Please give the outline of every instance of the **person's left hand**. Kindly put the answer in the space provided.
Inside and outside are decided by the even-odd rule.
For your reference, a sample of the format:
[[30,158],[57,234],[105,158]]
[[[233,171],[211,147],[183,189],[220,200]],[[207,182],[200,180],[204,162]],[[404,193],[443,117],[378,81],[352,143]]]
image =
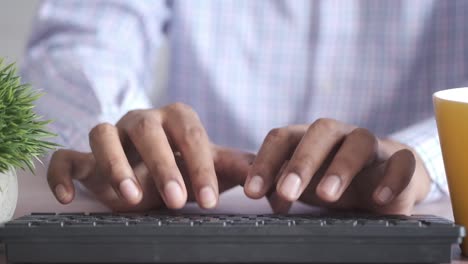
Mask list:
[[296,200],[300,200],[309,204],[338,209],[363,210],[386,214],[409,214],[415,204],[426,196],[430,187],[430,179],[421,160],[410,150],[404,145],[395,141],[378,138],[366,129],[356,127],[331,119],[319,119],[310,125],[303,125],[291,126],[271,130],[265,139],[250,170],[244,186],[245,194],[252,198],[260,198],[268,194],[272,189],[276,189],[277,195],[280,199],[276,209],[282,211],[279,207],[284,207],[284,202],[292,202]]

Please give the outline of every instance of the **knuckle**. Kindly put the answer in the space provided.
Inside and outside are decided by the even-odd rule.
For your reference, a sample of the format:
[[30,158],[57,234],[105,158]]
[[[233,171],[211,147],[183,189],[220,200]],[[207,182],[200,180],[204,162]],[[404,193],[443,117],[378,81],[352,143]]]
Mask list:
[[377,139],[375,135],[370,131],[368,129],[362,128],[356,128],[351,132],[362,138],[368,143],[373,145],[377,144]]
[[112,177],[122,171],[122,166],[123,162],[122,161],[119,157],[113,156],[114,157],[109,157],[106,161],[104,165],[104,168],[109,175],[108,176]]
[[150,116],[143,116],[137,120],[134,126],[134,130],[141,133],[138,134],[140,134],[143,132],[153,128],[157,122]]
[[124,117],[130,119],[131,119],[141,116],[143,114],[144,110],[138,109],[133,109],[135,110],[131,110],[126,113]]
[[175,165],[172,165],[160,160],[157,160],[153,159],[149,162],[148,169],[152,177],[154,180],[156,185],[159,190],[163,190],[164,188],[164,184],[171,179],[177,180],[177,179],[176,175],[180,172],[179,168]]
[[179,102],[166,106],[165,111],[166,115],[172,116],[184,119],[196,120],[196,121],[200,120],[199,116],[198,115],[194,109],[188,105],[180,102]]
[[89,138],[91,142],[97,138],[102,137],[114,132],[115,127],[109,123],[101,123],[92,128],[89,134]]
[[203,136],[204,132],[203,128],[199,126],[188,126],[183,129],[182,142],[185,144],[196,144],[202,141]]
[[196,112],[188,105],[184,103],[178,102],[177,102],[167,106],[167,110],[170,112],[172,112],[180,114],[185,114],[189,113],[192,114]]
[[327,118],[320,118],[313,122],[309,128],[310,129],[318,129],[332,132],[337,130],[337,121],[333,119]]
[[[149,161],[148,169],[154,179],[157,180],[156,184],[160,184],[161,178],[161,171],[164,171],[164,167],[162,163],[158,160],[156,160],[152,159],[150,163]],[[158,187],[162,187],[162,183],[161,185]]]
[[348,158],[350,157],[340,156],[336,156],[333,162],[334,162],[334,167],[341,176],[344,176],[356,171],[357,168],[356,167],[354,159]]
[[160,123],[158,119],[153,115],[139,115],[134,124],[127,133],[131,136],[129,137],[135,138],[139,137],[144,134],[148,131],[150,131],[156,128]]
[[369,151],[370,153],[371,154],[377,152],[378,146],[378,140],[376,136],[370,131],[368,129],[362,128],[355,128],[351,133],[356,141],[360,142],[361,146],[361,149],[365,149]]
[[259,175],[258,174],[262,176],[270,176],[271,173],[272,175],[272,169],[268,166],[264,164],[254,163],[251,168],[251,172],[255,175]]
[[213,175],[212,174],[212,170],[210,168],[203,166],[201,166],[194,169],[191,174],[194,178],[195,176],[197,181],[198,180],[199,181],[204,179],[209,180],[209,176]]
[[317,163],[312,156],[308,154],[304,154],[295,158],[292,162],[291,167],[292,167],[294,171],[298,172],[299,174],[300,175],[304,173],[315,169],[315,166]]
[[51,158],[51,162],[53,162],[65,156],[67,152],[63,149],[59,149],[57,150],[52,154]]
[[266,137],[266,142],[274,143],[278,143],[289,139],[290,134],[287,128],[276,128],[269,131]]

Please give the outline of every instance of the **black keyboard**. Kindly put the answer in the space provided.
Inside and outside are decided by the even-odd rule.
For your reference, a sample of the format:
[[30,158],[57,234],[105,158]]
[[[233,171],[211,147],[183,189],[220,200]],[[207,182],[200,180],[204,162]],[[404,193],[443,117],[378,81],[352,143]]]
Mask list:
[[464,234],[464,229],[443,218],[425,215],[414,216],[336,215],[184,215],[151,213],[147,214],[71,213],[62,214],[44,213],[36,213],[5,223],[0,230],[0,239],[5,244],[7,257],[10,263],[202,263],[212,262],[239,263],[297,263],[310,262],[333,263],[450,263],[452,245],[460,243]]

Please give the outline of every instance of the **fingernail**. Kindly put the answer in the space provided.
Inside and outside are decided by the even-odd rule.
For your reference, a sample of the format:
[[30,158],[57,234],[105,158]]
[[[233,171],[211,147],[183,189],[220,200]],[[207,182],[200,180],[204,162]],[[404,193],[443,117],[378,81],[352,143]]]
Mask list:
[[283,181],[283,182],[280,187],[280,190],[283,195],[290,201],[296,200],[299,198],[300,194],[301,179],[298,174],[294,173],[289,173]]
[[264,183],[263,179],[260,176],[256,175],[255,174],[250,180],[247,187],[250,192],[255,194],[259,194],[262,190]]
[[392,190],[388,187],[383,187],[379,192],[377,196],[378,199],[381,203],[386,204],[391,201],[392,197],[393,199],[393,194]]
[[178,206],[184,204],[185,202],[184,198],[184,194],[181,187],[180,187],[179,183],[174,180],[170,180],[172,181],[167,182],[164,188],[164,195],[166,203],[175,204]]
[[203,207],[206,208],[211,208],[215,207],[217,202],[216,200],[216,196],[213,189],[209,186],[205,186],[199,191],[199,195],[200,201]]
[[330,197],[335,197],[339,190],[341,183],[341,179],[339,176],[335,175],[329,175],[321,185],[320,188]]
[[66,189],[63,184],[58,184],[55,188],[55,193],[57,197],[60,201],[64,201],[68,197],[68,193],[67,193]]
[[128,179],[126,179],[121,182],[119,187],[120,191],[125,198],[129,201],[134,201],[138,199],[139,197],[139,190],[138,188],[133,181],[134,180]]

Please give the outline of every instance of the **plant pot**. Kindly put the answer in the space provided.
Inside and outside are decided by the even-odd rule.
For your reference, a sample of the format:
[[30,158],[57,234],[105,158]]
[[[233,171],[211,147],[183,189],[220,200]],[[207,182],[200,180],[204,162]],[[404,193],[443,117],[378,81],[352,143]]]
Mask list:
[[11,220],[15,210],[17,202],[18,196],[18,182],[16,172],[14,169],[10,169],[10,170],[4,173],[0,173],[0,224],[5,222]]

